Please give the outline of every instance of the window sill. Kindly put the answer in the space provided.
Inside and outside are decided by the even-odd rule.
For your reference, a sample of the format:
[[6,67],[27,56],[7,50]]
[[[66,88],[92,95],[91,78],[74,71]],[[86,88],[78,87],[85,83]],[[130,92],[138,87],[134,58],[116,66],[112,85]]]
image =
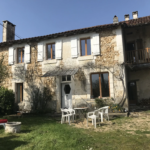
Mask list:
[[82,56],[78,57],[79,62],[80,61],[89,60],[93,60],[94,56],[92,55],[88,55],[90,56]]
[[16,66],[14,67],[19,67],[24,66],[25,63],[19,63],[14,65]]
[[46,60],[44,61],[44,65],[47,64],[56,64],[57,62],[57,60],[55,59],[51,60]]
[[99,99],[108,100],[106,99],[111,99],[110,95],[109,97],[103,97],[97,98],[99,97],[95,98],[89,98],[92,100]]

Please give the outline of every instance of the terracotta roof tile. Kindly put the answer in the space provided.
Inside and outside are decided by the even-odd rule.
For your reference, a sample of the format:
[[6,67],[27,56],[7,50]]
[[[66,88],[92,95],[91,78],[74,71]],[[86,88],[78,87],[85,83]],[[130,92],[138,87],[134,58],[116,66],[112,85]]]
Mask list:
[[130,27],[142,25],[150,24],[150,16],[145,16],[147,17],[142,17],[137,19],[133,19],[128,21],[123,21],[116,24],[107,24],[101,25],[90,27],[78,29],[72,30],[67,31],[58,33],[52,34],[41,36],[34,37],[22,39],[10,41],[0,43],[0,46],[7,46],[18,43],[25,42],[39,41],[40,40],[54,38],[64,36],[69,36],[77,34],[81,34],[85,33],[98,31],[110,28],[115,28],[119,26],[128,27]]

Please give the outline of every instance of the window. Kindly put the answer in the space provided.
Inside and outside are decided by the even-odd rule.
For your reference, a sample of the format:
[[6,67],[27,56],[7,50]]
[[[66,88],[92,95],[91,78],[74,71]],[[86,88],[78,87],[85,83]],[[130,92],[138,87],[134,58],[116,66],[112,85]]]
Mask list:
[[24,61],[24,48],[18,48],[17,51],[17,63],[23,63]]
[[71,75],[66,75],[68,76],[62,76],[62,81],[71,81]]
[[52,44],[47,44],[47,49],[46,47],[47,51],[47,60],[55,59],[55,43],[50,43]]
[[17,102],[19,103],[23,101],[23,83],[19,83],[15,84],[17,85]]
[[107,73],[93,73],[95,74],[91,74],[91,96],[92,98],[96,98],[100,96],[101,97],[109,97],[109,74]]
[[81,48],[81,56],[91,55],[91,42],[90,38],[85,38],[80,40]]

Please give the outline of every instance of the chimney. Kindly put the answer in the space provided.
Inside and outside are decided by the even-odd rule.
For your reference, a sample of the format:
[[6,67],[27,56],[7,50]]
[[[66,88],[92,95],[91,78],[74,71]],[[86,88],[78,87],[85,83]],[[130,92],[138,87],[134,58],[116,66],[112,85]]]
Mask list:
[[136,12],[132,12],[133,18],[134,19],[138,19],[138,11],[134,11]]
[[118,19],[119,18],[115,15],[113,19],[113,24],[119,23]]
[[127,15],[124,15],[125,19],[125,21],[128,21],[130,19],[129,14],[125,14]]
[[6,20],[4,21],[3,22],[3,42],[12,41],[10,40],[15,40],[15,25],[10,22]]

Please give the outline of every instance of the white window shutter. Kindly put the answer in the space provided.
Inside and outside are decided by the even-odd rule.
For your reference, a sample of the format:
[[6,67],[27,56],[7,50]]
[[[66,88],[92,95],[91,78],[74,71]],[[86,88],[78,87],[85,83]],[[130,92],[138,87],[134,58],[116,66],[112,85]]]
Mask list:
[[78,57],[78,53],[77,44],[77,38],[72,38],[71,41],[71,54],[72,58],[77,57]]
[[30,63],[30,45],[25,45],[25,63]]
[[56,44],[56,59],[61,59],[62,57],[62,41],[57,41]]
[[9,59],[8,57],[9,61],[8,59],[9,66],[10,65],[14,64],[14,49],[15,48],[11,47],[9,49]]
[[99,38],[99,34],[94,34],[91,39],[91,43],[92,53],[94,55],[100,55],[100,47]]
[[38,43],[38,52],[37,61],[43,61],[43,43]]

